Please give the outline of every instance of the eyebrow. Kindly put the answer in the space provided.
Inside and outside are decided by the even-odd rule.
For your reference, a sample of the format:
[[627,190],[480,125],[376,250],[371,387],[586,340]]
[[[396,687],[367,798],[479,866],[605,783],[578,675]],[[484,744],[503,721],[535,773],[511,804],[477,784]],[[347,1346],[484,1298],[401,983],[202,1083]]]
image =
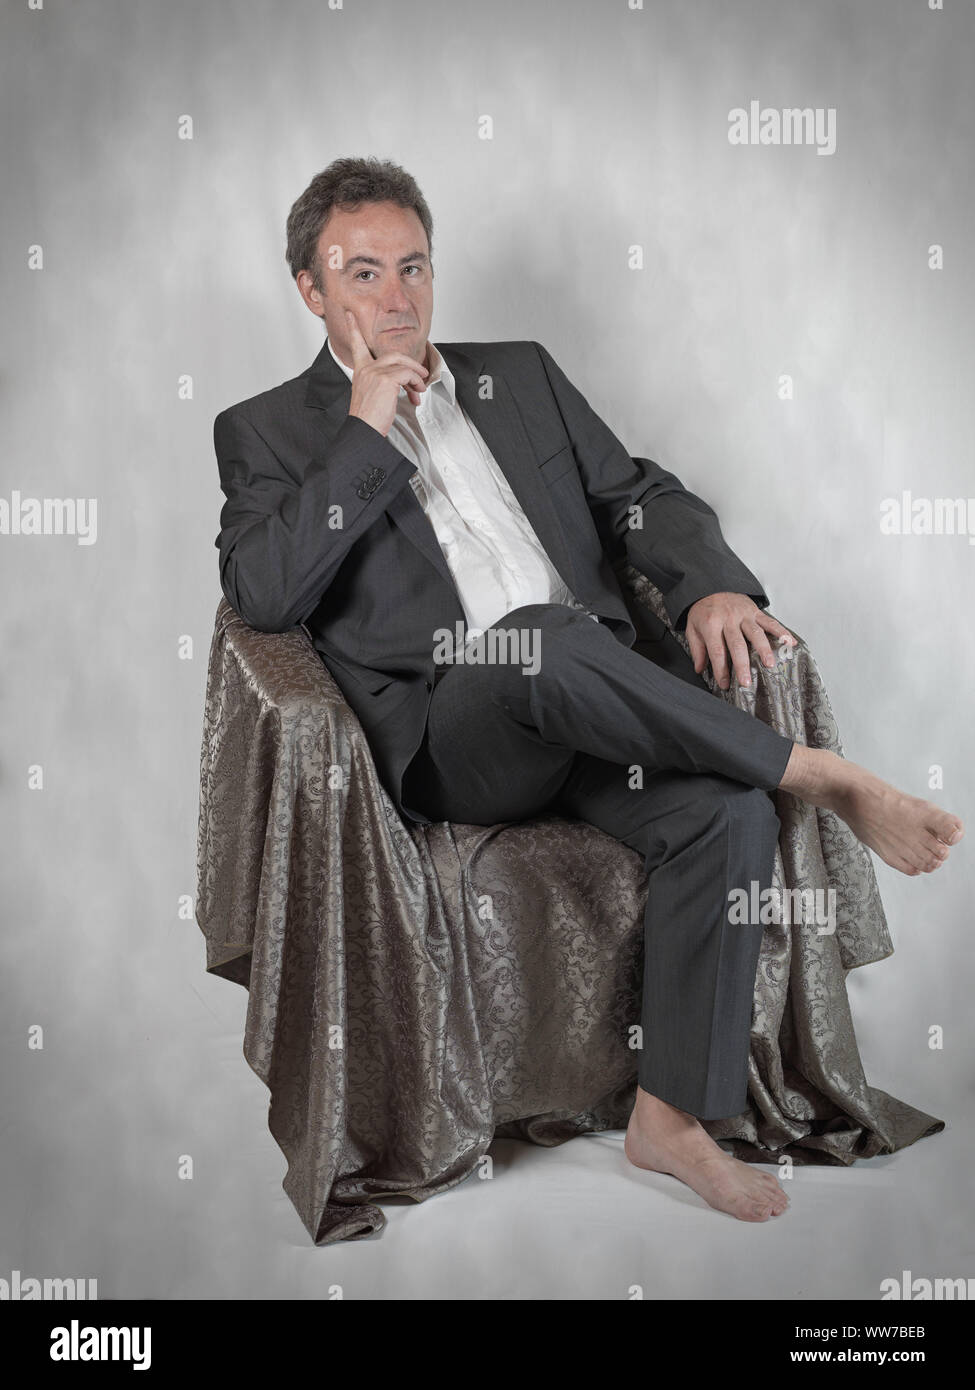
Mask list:
[[[381,268],[384,264],[380,259],[362,255],[352,257],[344,263],[343,269],[348,269],[351,265],[362,264]],[[402,266],[411,262],[417,262],[428,263],[428,257],[421,251],[414,251],[398,259],[397,265]]]

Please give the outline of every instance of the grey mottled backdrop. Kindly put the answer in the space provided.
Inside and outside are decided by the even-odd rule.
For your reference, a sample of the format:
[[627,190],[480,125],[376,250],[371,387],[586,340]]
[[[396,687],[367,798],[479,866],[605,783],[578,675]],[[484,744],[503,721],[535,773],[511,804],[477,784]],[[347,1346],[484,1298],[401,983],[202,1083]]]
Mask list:
[[[321,1297],[338,1282],[348,1297],[620,1297],[635,1282],[651,1296],[876,1297],[882,1276],[975,1274],[967,1140],[972,1122],[972,607],[975,548],[967,535],[882,534],[882,500],[973,495],[973,71],[975,19],[969,2],[914,0],[633,0],[344,0],[4,0],[2,8],[2,498],[96,498],[96,536],[0,534],[3,861],[0,1275],[97,1277],[101,1297]],[[286,211],[314,172],[343,154],[391,156],[416,175],[435,216],[435,340],[539,339],[633,452],[655,458],[716,507],[730,542],[767,585],[773,612],[808,640],[826,678],[849,757],[961,814],[970,836],[940,873],[909,881],[877,861],[897,954],[849,978],[868,1080],[949,1121],[947,1131],[887,1160],[796,1175],[788,1217],[759,1229],[702,1210],[672,1182],[628,1170],[616,1139],[579,1139],[554,1152],[506,1143],[492,1183],[471,1182],[420,1207],[390,1207],[386,1234],[372,1242],[315,1250],[280,1187],[285,1164],[266,1127],[267,1093],[240,1054],[245,992],[204,974],[203,940],[192,918],[201,715],[208,647],[219,589],[214,541],[221,502],[210,429],[219,409],[303,371],[323,342],[282,259]],[[764,107],[836,108],[835,153],[804,145],[731,145],[728,112],[756,100]],[[548,1193],[551,1219],[522,1219],[527,1196]],[[193,1156],[193,1179],[178,1177],[179,1156]]]

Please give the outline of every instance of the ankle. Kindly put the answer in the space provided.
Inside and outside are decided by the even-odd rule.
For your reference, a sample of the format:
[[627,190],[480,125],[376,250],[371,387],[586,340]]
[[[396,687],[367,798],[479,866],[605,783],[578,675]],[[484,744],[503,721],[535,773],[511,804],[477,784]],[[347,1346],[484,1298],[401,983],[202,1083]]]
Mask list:
[[843,760],[829,750],[813,749],[795,742],[785,771],[779,785],[779,789],[816,805],[828,805],[841,791],[844,767]]
[[649,1125],[665,1122],[675,1123],[693,1121],[695,1117],[689,1113],[678,1108],[645,1090],[642,1086],[638,1085],[632,1115],[638,1124]]

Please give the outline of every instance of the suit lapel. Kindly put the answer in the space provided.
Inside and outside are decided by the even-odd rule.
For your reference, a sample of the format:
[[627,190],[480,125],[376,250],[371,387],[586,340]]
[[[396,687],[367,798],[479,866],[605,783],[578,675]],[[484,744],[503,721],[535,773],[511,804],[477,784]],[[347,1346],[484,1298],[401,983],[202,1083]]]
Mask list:
[[[454,376],[458,401],[479,432],[508,481],[549,558],[562,577],[571,583],[572,567],[552,497],[538,470],[538,459],[507,381],[499,371],[489,372],[493,393],[492,399],[482,399],[478,390],[486,361],[453,345],[436,345]],[[326,342],[309,370],[305,405],[323,410],[332,435],[338,431],[347,415],[352,384],[336,364]],[[387,507],[387,513],[456,592],[456,587],[434,529],[412,488],[403,488]]]

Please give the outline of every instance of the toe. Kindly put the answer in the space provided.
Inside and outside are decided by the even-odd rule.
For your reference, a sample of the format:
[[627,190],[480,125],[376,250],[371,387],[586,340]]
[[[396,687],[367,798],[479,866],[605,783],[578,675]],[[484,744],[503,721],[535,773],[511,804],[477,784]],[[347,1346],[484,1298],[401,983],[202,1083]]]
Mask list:
[[963,836],[964,832],[962,824],[957,817],[951,816],[937,815],[926,823],[926,830],[934,837],[946,845],[956,844]]

